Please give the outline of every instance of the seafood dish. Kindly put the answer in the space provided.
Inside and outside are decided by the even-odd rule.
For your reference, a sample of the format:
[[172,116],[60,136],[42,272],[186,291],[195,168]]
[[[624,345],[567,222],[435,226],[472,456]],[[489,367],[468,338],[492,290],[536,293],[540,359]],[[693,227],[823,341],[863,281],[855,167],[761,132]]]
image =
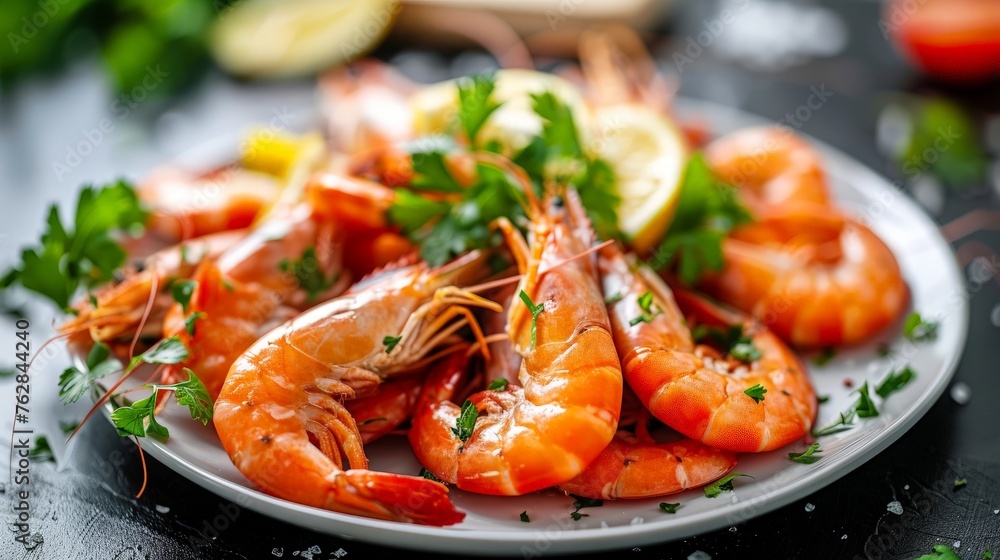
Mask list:
[[[877,387],[858,387],[858,401],[834,426],[816,426],[819,401],[802,352],[824,353],[873,340],[887,330],[932,337],[934,326],[910,315],[910,289],[892,252],[864,221],[837,207],[830,194],[823,160],[813,145],[786,127],[754,127],[718,137],[673,108],[671,88],[643,56],[627,55],[605,36],[586,37],[578,65],[553,73],[511,68],[426,86],[411,83],[382,62],[368,60],[328,73],[318,83],[327,130],[295,136],[264,129],[248,136],[235,163],[209,171],[163,167],[139,182],[86,188],[79,197],[75,228],[50,219],[48,234],[3,280],[46,296],[67,312],[55,338],[81,359],[58,379],[63,403],[93,397],[95,409],[110,402],[116,431],[135,440],[171,437],[156,417],[166,407],[186,407],[205,430],[214,430],[235,468],[264,493],[298,504],[377,519],[436,526],[457,525],[466,515],[449,498],[450,489],[507,497],[554,489],[577,498],[582,508],[597,501],[654,498],[702,487],[709,497],[732,489],[742,456],[798,445],[790,460],[808,464],[819,460],[822,438],[873,414],[875,395],[884,400],[914,375],[903,370]],[[383,437],[410,448],[424,470],[408,475],[372,470],[365,447]],[[123,391],[126,378],[148,375],[146,383]],[[75,250],[70,268],[60,257]]]

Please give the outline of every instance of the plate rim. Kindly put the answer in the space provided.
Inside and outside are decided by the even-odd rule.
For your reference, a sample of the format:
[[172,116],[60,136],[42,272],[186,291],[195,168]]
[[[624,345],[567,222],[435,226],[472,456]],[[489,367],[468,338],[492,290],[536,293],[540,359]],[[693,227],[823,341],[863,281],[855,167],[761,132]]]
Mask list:
[[[314,508],[271,496],[255,488],[248,488],[194,465],[160,441],[149,439],[143,447],[154,458],[204,489],[267,517],[322,533],[384,546],[402,546],[414,550],[500,556],[520,553],[528,557],[546,554],[566,554],[585,550],[595,552],[632,546],[669,542],[712,531],[767,514],[792,502],[807,497],[844,477],[887,448],[915,425],[940,398],[954,376],[968,341],[969,301],[962,297],[956,317],[959,323],[956,343],[930,386],[896,419],[873,434],[860,451],[838,457],[813,470],[790,483],[745,500],[721,503],[718,509],[668,519],[673,526],[669,535],[662,535],[662,524],[655,523],[631,525],[551,531],[553,525],[533,527],[525,531],[493,531],[481,529],[450,529],[378,520]],[[852,175],[863,174],[867,182],[877,183],[880,189],[892,189],[892,182],[857,159],[828,144],[800,131],[795,133],[816,147],[826,162],[850,166]],[[702,99],[680,97],[676,100],[681,107],[706,113],[725,114],[742,126],[774,125],[774,121],[740,108]],[[907,210],[933,232],[932,242],[954,257],[950,244],[940,235],[937,225],[915,201],[903,196]],[[963,277],[957,261],[952,257],[944,273],[950,285],[961,286]],[[404,536],[405,542],[385,543],[386,532]],[[743,513],[747,503],[757,503],[750,516]],[[102,405],[103,415],[110,420],[111,404]],[[287,517],[291,512],[308,520],[304,523]],[[545,548],[523,549],[537,544],[541,540],[546,543]],[[470,547],[489,543],[496,548]],[[836,175],[827,168],[827,174]]]

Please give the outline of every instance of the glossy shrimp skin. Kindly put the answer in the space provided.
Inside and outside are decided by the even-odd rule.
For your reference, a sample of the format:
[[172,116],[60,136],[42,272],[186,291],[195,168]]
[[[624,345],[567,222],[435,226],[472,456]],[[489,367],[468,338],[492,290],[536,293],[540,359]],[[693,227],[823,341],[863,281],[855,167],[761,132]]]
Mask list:
[[[349,293],[313,308],[262,337],[234,362],[215,406],[214,423],[224,448],[240,472],[268,493],[303,504],[375,518],[444,526],[460,521],[464,516],[453,508],[444,485],[421,478],[369,471],[357,425],[344,406],[342,401],[369,393],[385,378],[421,370],[423,358],[453,342],[453,334],[471,320],[470,306],[500,308],[453,285],[481,267],[483,257],[470,255],[444,268],[431,270],[423,263],[384,272],[358,284]],[[388,337],[400,337],[390,350],[385,342]]]
[[70,348],[84,356],[95,341],[112,345],[127,344],[137,335],[157,339],[163,335],[163,319],[173,300],[168,288],[172,280],[190,278],[200,261],[214,258],[243,239],[247,233],[243,229],[214,234],[186,241],[159,251],[143,259],[140,264],[123,269],[121,280],[98,289],[93,293],[94,299],[84,298],[75,306],[77,313],[60,327],[60,331],[70,335]]
[[872,230],[834,207],[826,194],[826,182],[817,153],[808,143],[792,134],[771,129],[756,128],[739,131],[711,143],[705,155],[715,174],[737,186],[738,195],[757,220],[734,229],[723,243],[723,270],[705,275],[698,287],[758,318],[787,341],[802,347],[850,345],[866,341],[900,318],[909,303],[909,291],[898,264],[890,249]]
[[[612,326],[626,381],[649,411],[658,419],[688,437],[717,448],[743,452],[759,452],[775,449],[803,437],[811,427],[817,411],[816,396],[800,360],[776,335],[748,317],[721,308],[690,292],[672,292],[654,272],[626,259],[617,248],[609,247],[601,252],[599,260],[605,292],[622,296],[608,305]],[[718,328],[741,324],[762,357],[748,364],[741,364],[710,348],[694,343],[689,327],[694,322]],[[768,391],[764,400],[756,402],[744,390],[761,383]],[[647,311],[640,306],[639,298],[648,292],[653,300]],[[649,320],[636,320],[645,315]],[[686,322],[682,310],[688,313]]]
[[534,209],[531,244],[526,253],[522,252],[523,240],[511,244],[523,275],[518,290],[544,309],[534,317],[520,298],[510,304],[507,328],[515,349],[523,358],[518,376],[519,386],[509,385],[505,391],[485,390],[469,397],[480,413],[470,437],[463,442],[453,431],[461,409],[441,394],[419,403],[410,434],[411,445],[420,461],[438,477],[465,490],[494,495],[520,495],[553,486],[577,476],[611,441],[617,428],[622,389],[621,369],[615,350],[592,258],[576,258],[590,246],[592,235],[575,193],[568,191],[565,205],[551,198],[545,211]]

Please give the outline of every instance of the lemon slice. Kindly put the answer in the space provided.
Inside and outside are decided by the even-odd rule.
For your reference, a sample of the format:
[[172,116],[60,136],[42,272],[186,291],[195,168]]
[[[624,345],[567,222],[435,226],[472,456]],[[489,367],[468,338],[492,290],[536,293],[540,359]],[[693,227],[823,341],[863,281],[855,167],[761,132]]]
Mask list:
[[[492,98],[502,106],[491,114],[478,133],[477,142],[484,144],[491,141],[499,142],[502,155],[512,156],[525,147],[542,129],[542,119],[534,112],[531,94],[550,92],[566,104],[572,112],[582,142],[585,146],[591,118],[587,107],[580,93],[573,84],[555,75],[531,70],[519,69],[508,69],[495,72],[496,83]],[[458,93],[456,80],[450,80],[423,88],[410,99],[415,134],[420,135],[450,133],[457,127]]]
[[398,0],[246,0],[221,13],[211,33],[210,48],[216,61],[229,72],[241,75],[277,77],[308,74],[355,58],[367,52],[382,38],[400,9]]
[[646,106],[625,104],[597,109],[595,117],[596,128],[591,131],[593,139],[590,144],[598,156],[607,161],[616,174],[616,188],[621,200],[617,209],[619,229],[636,252],[640,254],[647,254],[666,232],[675,211],[681,188],[688,152],[683,136],[676,124],[660,112]]

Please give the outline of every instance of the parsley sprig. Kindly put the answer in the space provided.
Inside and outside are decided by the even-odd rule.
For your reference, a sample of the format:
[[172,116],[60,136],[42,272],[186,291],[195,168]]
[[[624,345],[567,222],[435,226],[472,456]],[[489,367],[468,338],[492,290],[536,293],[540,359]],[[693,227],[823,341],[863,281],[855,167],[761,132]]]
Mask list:
[[695,283],[705,271],[720,271],[723,266],[722,241],[733,227],[753,220],[748,211],[737,201],[734,188],[716,178],[701,153],[695,153],[688,162],[674,218],[661,245],[650,262],[655,269],[673,268],[682,282],[689,285]]
[[732,473],[708,485],[703,488],[705,496],[709,498],[716,498],[724,492],[734,491],[733,481],[739,477],[744,477],[755,478],[749,475],[741,473]]
[[876,417],[880,414],[871,398],[867,381],[860,388],[855,391],[859,396],[857,400],[845,411],[840,413],[838,419],[834,422],[818,430],[813,431],[813,437],[820,437],[837,433],[851,429],[853,427],[855,418],[867,418]]
[[452,433],[460,439],[463,444],[471,437],[474,431],[475,424],[478,417],[478,411],[475,405],[470,400],[466,400],[462,405],[460,414],[456,421],[456,426],[452,429]]
[[940,324],[936,321],[925,321],[918,312],[912,312],[907,318],[904,324],[903,334],[909,340],[915,342],[922,342],[935,339],[937,336],[937,330]]
[[530,330],[530,342],[532,350],[535,346],[536,342],[537,320],[538,315],[544,310],[544,302],[540,303],[536,305],[527,293],[521,290],[519,296],[522,301],[532,315]]
[[818,442],[814,442],[805,451],[798,453],[790,452],[788,455],[790,460],[798,463],[807,464],[812,464],[820,460],[823,456],[816,454],[822,451]]
[[588,508],[599,507],[603,506],[603,500],[583,497],[570,494],[575,500],[572,505],[576,510],[570,514],[571,518],[575,521],[579,521],[583,517],[587,517],[590,515],[579,513],[581,509]]
[[727,330],[700,324],[691,329],[693,339],[697,344],[708,340],[712,341],[725,351],[738,360],[748,363],[761,358],[763,354],[752,342],[752,338],[744,333],[744,328],[743,324],[731,325]]
[[283,272],[289,273],[293,275],[301,288],[306,291],[308,301],[312,302],[321,294],[334,285],[340,277],[335,273],[327,277],[321,267],[318,260],[315,247],[310,246],[305,248],[299,259],[284,259],[279,262],[279,269]]
[[203,382],[188,368],[183,369],[189,376],[186,381],[168,385],[148,384],[144,386],[152,389],[152,393],[146,398],[125,406],[117,407],[110,416],[119,435],[144,437],[149,434],[164,438],[170,437],[168,429],[155,420],[155,410],[158,392],[162,390],[172,391],[177,404],[188,408],[192,419],[200,420],[204,426],[212,419],[213,403]]
[[54,203],[49,209],[46,228],[39,246],[23,249],[20,264],[6,273],[0,280],[0,287],[6,289],[16,283],[49,299],[61,309],[68,309],[70,301],[80,287],[89,288],[110,280],[114,272],[125,263],[126,253],[116,240],[122,235],[135,233],[145,226],[148,214],[142,207],[132,186],[123,180],[101,187],[86,186],[80,191],[72,224],[63,224],[57,207]]
[[652,292],[646,291],[636,299],[641,311],[640,315],[630,320],[629,326],[634,326],[642,322],[649,323],[656,316],[662,313],[662,309],[654,303]]

